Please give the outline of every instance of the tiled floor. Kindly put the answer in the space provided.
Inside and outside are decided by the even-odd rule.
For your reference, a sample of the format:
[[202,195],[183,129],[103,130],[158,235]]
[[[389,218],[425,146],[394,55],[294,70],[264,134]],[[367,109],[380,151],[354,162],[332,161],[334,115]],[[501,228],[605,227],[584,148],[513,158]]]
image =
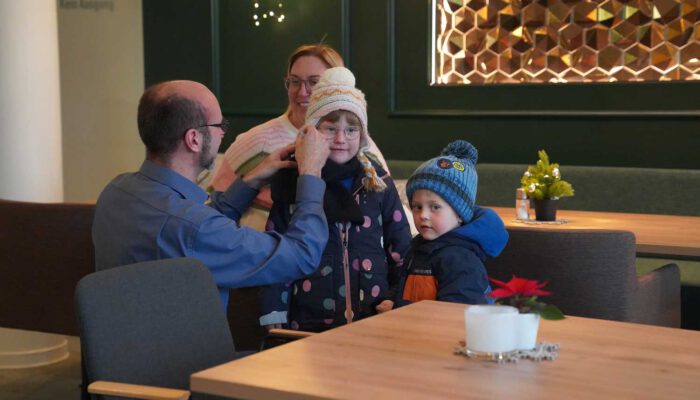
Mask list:
[[68,359],[48,366],[22,369],[0,369],[0,400],[29,400],[58,399],[75,400],[80,398],[80,380],[81,382],[79,339],[75,337],[68,337],[70,355]]

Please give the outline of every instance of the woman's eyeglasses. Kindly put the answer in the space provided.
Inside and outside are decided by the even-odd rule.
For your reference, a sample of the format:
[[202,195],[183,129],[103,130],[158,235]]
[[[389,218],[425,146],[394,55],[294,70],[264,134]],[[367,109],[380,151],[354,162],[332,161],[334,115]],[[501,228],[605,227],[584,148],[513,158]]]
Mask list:
[[293,76],[285,79],[284,82],[285,87],[287,90],[292,89],[296,90],[300,88],[303,83],[307,92],[311,92],[311,91],[319,81],[320,77],[312,77],[306,80]]

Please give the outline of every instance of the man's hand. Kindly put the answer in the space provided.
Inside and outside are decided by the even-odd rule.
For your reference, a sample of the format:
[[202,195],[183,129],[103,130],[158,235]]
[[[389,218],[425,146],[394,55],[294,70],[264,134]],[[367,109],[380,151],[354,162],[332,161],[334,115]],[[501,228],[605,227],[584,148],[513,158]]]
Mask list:
[[298,167],[299,175],[311,175],[321,177],[321,170],[325,164],[330,152],[329,146],[323,134],[317,131],[316,127],[310,126],[305,126],[301,131],[296,142],[296,151],[295,155]]
[[392,310],[394,303],[393,301],[389,300],[385,300],[376,306],[377,313],[383,313]]
[[259,164],[253,169],[244,175],[243,180],[247,185],[255,189],[259,189],[268,183],[268,179],[272,176],[279,170],[285,168],[293,168],[297,166],[296,162],[290,159],[290,155],[294,152],[295,147],[294,143],[276,150],[271,153]]

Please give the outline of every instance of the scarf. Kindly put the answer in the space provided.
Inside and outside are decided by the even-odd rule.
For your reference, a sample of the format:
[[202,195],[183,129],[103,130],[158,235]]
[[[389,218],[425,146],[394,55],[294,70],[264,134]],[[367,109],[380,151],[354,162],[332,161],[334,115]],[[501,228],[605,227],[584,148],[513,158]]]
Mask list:
[[[328,160],[322,170],[322,178],[326,183],[326,189],[324,197],[324,211],[329,224],[348,221],[357,224],[362,224],[365,218],[359,206],[352,197],[352,193],[342,183],[343,179],[352,178],[363,172],[361,163],[355,157],[343,165]],[[278,171],[271,180],[271,194],[273,202],[280,202],[284,204],[291,204],[296,202],[296,187],[298,172],[294,167]]]

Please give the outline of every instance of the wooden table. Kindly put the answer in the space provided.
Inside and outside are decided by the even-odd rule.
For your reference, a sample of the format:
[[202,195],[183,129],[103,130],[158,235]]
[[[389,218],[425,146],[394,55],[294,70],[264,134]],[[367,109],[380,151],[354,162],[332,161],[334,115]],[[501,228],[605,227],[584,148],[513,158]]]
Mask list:
[[464,305],[429,301],[424,301],[400,309],[193,374],[191,378],[191,389],[196,392],[251,399],[351,398],[366,399],[486,398],[501,399],[561,399],[576,398],[595,399],[687,399],[700,397],[700,332],[584,318],[570,317],[562,321],[541,321],[539,341],[560,342],[561,350],[558,360],[538,362],[525,360],[510,365],[476,360],[453,354],[453,348],[464,335]]
[[549,229],[608,229],[632,231],[636,235],[637,251],[641,255],[656,257],[695,259],[700,259],[700,217],[606,212],[576,211],[559,210],[556,218],[569,220],[564,224],[557,224],[535,225],[516,221],[514,208],[490,207],[497,212],[507,227],[545,227]]

